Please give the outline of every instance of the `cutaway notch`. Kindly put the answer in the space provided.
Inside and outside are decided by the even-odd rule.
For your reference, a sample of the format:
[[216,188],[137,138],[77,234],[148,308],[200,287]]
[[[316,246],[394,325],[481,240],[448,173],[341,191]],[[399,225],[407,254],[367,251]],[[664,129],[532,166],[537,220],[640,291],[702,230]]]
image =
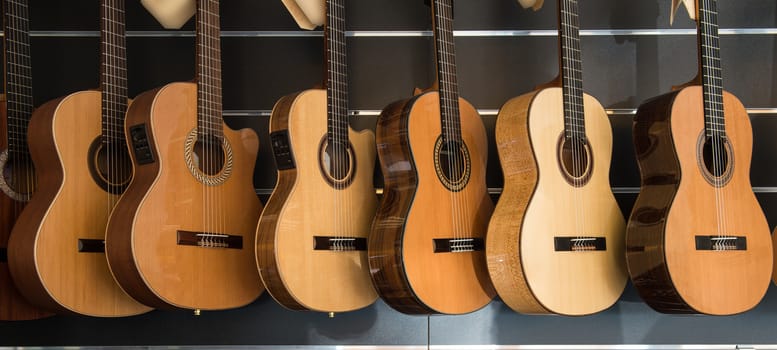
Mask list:
[[362,237],[347,237],[325,236],[314,236],[314,250],[346,251],[366,251],[367,247],[367,239]]
[[105,253],[105,240],[99,239],[78,239],[78,252],[87,253]]
[[579,236],[572,237],[554,237],[554,249],[558,252],[569,252],[592,251],[606,251],[606,239],[603,237]]
[[707,236],[702,236],[699,235],[695,236],[696,250],[709,251],[724,251],[747,250],[747,246],[746,237],[742,236],[715,236],[711,235]]
[[436,253],[458,253],[465,252],[484,251],[484,240],[481,238],[445,238],[443,239],[433,239],[434,251]]
[[196,232],[177,230],[177,244],[180,245],[194,246],[206,248],[239,249],[243,249],[243,238],[242,236],[208,232]]

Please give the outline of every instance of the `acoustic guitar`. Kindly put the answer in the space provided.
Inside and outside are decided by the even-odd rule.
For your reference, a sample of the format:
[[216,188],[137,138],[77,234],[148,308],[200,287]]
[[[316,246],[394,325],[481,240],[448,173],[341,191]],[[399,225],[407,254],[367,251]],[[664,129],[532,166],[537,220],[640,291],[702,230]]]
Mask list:
[[260,218],[257,233],[257,262],[262,279],[269,293],[281,304],[289,309],[331,312],[350,311],[370,305],[377,297],[369,275],[367,259],[367,237],[377,204],[373,181],[375,158],[375,137],[371,131],[356,132],[350,128],[348,121],[348,95],[344,0],[326,0],[325,47],[326,89],[307,90],[281,98],[275,106],[270,119],[270,136],[278,172],[277,184]]
[[111,275],[104,252],[105,227],[111,210],[128,183],[132,173],[122,127],[127,101],[124,12],[124,0],[101,0],[101,86],[99,90],[81,91],[43,104],[32,115],[29,133],[32,159],[38,171],[38,189],[14,226],[9,244],[11,271],[20,290],[33,303],[60,313],[74,313],[92,316],[111,317],[140,314],[151,309],[132,299],[120,288]]
[[641,175],[642,188],[629,219],[626,244],[628,266],[632,281],[640,295],[652,308],[664,313],[698,313],[720,315],[741,313],[754,307],[763,297],[769,285],[772,268],[772,252],[768,224],[750,185],[750,166],[753,142],[750,122],[744,106],[735,96],[723,90],[718,31],[716,0],[698,0],[698,18],[699,72],[697,78],[683,88],[647,101],[639,107],[633,126],[634,143]]
[[612,148],[612,134],[609,120],[601,104],[583,91],[581,54],[578,20],[578,0],[558,0],[560,76],[545,87],[510,100],[500,109],[496,124],[496,141],[504,178],[504,188],[491,219],[487,236],[486,251],[489,272],[498,294],[509,307],[521,313],[584,315],[604,310],[615,303],[623,291],[627,278],[624,257],[625,222],[611,190],[609,179]]
[[25,320],[42,318],[49,315],[46,311],[29,303],[18,291],[12,279],[8,265],[8,254],[7,245],[11,230],[17,218],[30,198],[35,188],[36,179],[26,140],[28,124],[33,110],[32,82],[31,69],[28,9],[27,0],[6,0],[2,3],[4,58],[5,74],[3,78],[5,94],[0,96],[0,172],[0,320]]
[[106,234],[106,251],[112,272],[125,291],[144,304],[158,308],[176,308],[212,310],[241,307],[255,300],[263,289],[256,266],[254,252],[257,222],[262,208],[253,186],[253,172],[258,149],[258,136],[250,129],[235,131],[224,125],[222,115],[220,36],[219,23],[219,2],[215,0],[198,0],[196,16],[196,83],[173,83],[139,94],[128,109],[125,124],[134,172],[132,181],[111,215]]
[[427,314],[432,313],[459,314],[475,311],[488,304],[495,293],[488,276],[484,254],[485,234],[493,206],[486,187],[487,138],[482,121],[473,106],[458,96],[454,48],[452,0],[435,0],[431,2],[439,89],[421,93],[410,99],[392,103],[384,109],[378,119],[376,133],[379,159],[384,176],[384,193],[379,205],[368,242],[368,251],[370,271],[379,295],[394,309],[407,314]]

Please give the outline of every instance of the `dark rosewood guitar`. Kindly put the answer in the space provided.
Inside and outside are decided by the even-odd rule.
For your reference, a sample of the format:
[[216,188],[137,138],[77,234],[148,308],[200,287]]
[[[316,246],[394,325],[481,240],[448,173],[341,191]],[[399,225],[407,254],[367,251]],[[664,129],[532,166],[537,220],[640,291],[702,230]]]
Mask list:
[[495,132],[505,185],[489,225],[486,254],[491,278],[502,300],[514,310],[525,313],[553,313],[567,315],[584,315],[602,311],[615,303],[623,291],[627,278],[624,256],[625,221],[613,195],[609,180],[612,149],[612,129],[604,108],[596,99],[584,92],[577,0],[558,0],[560,77],[548,86],[510,100],[500,109]]
[[379,205],[368,242],[369,266],[378,294],[392,307],[404,313],[417,314],[441,313],[458,314],[475,311],[488,304],[495,294],[489,278],[484,255],[484,240],[493,205],[488,195],[485,180],[487,153],[487,139],[482,121],[473,106],[458,96],[454,48],[452,0],[433,0],[432,7],[439,90],[427,91],[407,100],[396,102],[386,107],[378,118],[377,129],[378,154],[385,180],[384,195]]
[[112,272],[125,291],[142,303],[159,308],[224,309],[243,306],[255,300],[263,290],[256,266],[254,250],[257,222],[262,208],[253,186],[253,171],[258,149],[258,137],[252,130],[246,129],[235,131],[224,125],[222,118],[221,67],[219,2],[215,0],[198,0],[196,19],[196,82],[172,83],[139,95],[127,111],[125,128],[135,172],[129,187],[116,206],[109,221],[106,238],[106,251]]
[[27,144],[27,128],[33,109],[32,82],[31,70],[28,10],[27,0],[4,0],[2,6],[4,33],[3,40],[5,52],[4,60],[5,72],[4,78],[5,94],[0,96],[0,172],[0,247],[0,320],[22,320],[35,319],[47,316],[47,312],[29,303],[18,291],[11,277],[8,265],[7,244],[13,226],[35,188],[36,179]]
[[344,0],[326,0],[327,21],[324,26],[326,53],[326,89],[312,89],[283,97],[274,108],[270,120],[271,139],[278,169],[278,183],[260,218],[257,233],[257,260],[262,279],[268,291],[282,305],[290,309],[336,312],[355,310],[370,305],[377,297],[368,272],[366,241],[377,204],[373,183],[375,156],[375,138],[371,131],[356,132],[349,127]]
[[130,316],[151,310],[129,297],[113,279],[104,254],[105,227],[111,210],[131,178],[132,170],[124,138],[123,122],[127,104],[127,82],[125,50],[124,0],[102,0],[101,5],[101,85],[99,90],[82,91],[45,103],[35,111],[31,119],[29,136],[32,159],[38,172],[38,189],[14,227],[9,244],[11,251],[9,255],[13,277],[26,297],[36,304],[55,311],[105,317]]
[[642,187],[630,217],[627,232],[627,262],[632,281],[642,298],[654,309],[668,313],[698,313],[721,315],[741,313],[754,307],[762,299],[769,285],[772,268],[772,248],[766,219],[753,193],[750,182],[750,166],[753,142],[750,121],[743,105],[736,97],[723,90],[718,33],[716,0],[698,0],[699,75],[693,82],[678,90],[649,100],[639,107],[633,127],[634,141],[642,179]]

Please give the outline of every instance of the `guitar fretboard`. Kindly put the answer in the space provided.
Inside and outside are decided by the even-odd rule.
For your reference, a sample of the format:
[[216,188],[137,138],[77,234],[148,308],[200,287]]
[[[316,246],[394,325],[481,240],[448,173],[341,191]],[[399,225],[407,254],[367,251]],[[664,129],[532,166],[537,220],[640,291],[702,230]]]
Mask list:
[[101,6],[101,84],[102,106],[102,134],[104,142],[117,142],[122,145],[124,141],[124,120],[127,107],[127,87],[126,54],[125,21],[124,0],[103,0]]
[[578,0],[559,0],[559,45],[561,57],[561,71],[564,109],[565,135],[568,139],[574,138],[585,139],[584,106],[583,98],[582,67],[580,45],[578,10]]
[[716,0],[699,0],[699,26],[698,30],[699,56],[702,80],[704,109],[705,115],[705,133],[707,137],[718,136],[725,137],[725,128],[723,110],[722,87],[722,74],[720,58]]
[[7,105],[7,118],[8,128],[7,132],[8,146],[8,152],[12,155],[19,155],[25,158],[28,154],[27,137],[27,130],[29,121],[34,108],[33,101],[32,80],[28,15],[29,11],[27,0],[4,0],[3,7],[5,58],[5,64],[6,74],[5,78]]
[[223,140],[222,117],[222,93],[221,68],[219,0],[197,0],[196,29],[196,55],[197,79],[198,134],[202,136],[211,136]]
[[452,0],[432,0],[433,26],[437,67],[437,76],[439,87],[441,122],[443,139],[447,141],[461,141],[461,127],[459,113],[459,106],[453,30],[453,7]]
[[345,15],[344,0],[326,0],[327,20],[325,25],[326,73],[326,83],[328,107],[327,111],[328,123],[327,135],[329,144],[338,147],[348,147],[348,90],[345,27]]

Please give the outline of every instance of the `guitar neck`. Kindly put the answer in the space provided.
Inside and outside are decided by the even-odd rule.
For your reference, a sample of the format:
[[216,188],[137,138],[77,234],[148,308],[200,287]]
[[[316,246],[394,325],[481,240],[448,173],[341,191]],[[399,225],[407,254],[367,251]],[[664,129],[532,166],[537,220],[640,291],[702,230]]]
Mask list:
[[5,81],[7,105],[7,127],[8,152],[12,155],[19,155],[25,158],[28,153],[27,138],[28,124],[34,108],[33,99],[28,16],[29,12],[27,0],[4,0],[3,5],[4,37],[5,55],[5,66],[6,72]]
[[447,141],[461,141],[461,127],[459,115],[459,106],[453,30],[453,0],[432,0],[433,28],[437,68],[437,76],[439,88],[441,124],[443,139]]
[[725,121],[723,113],[722,82],[722,73],[720,60],[719,37],[717,19],[717,0],[698,0],[699,8],[698,24],[699,64],[701,71],[705,120],[705,133],[707,137],[725,137]]
[[326,9],[327,19],[324,27],[326,55],[325,59],[327,99],[328,104],[327,113],[327,140],[330,145],[341,147],[348,147],[348,92],[345,25],[345,13],[344,0],[326,0]]
[[560,70],[562,77],[563,102],[564,106],[564,127],[565,137],[569,139],[576,138],[585,139],[584,106],[583,100],[582,67],[580,45],[578,9],[578,0],[559,0],[559,36]]
[[223,140],[222,117],[222,97],[221,64],[219,0],[197,0],[196,29],[196,67],[198,122],[198,135],[214,137],[219,140]]
[[124,142],[124,120],[127,107],[127,84],[125,23],[124,0],[101,0],[101,86],[102,108],[102,130],[103,142]]

